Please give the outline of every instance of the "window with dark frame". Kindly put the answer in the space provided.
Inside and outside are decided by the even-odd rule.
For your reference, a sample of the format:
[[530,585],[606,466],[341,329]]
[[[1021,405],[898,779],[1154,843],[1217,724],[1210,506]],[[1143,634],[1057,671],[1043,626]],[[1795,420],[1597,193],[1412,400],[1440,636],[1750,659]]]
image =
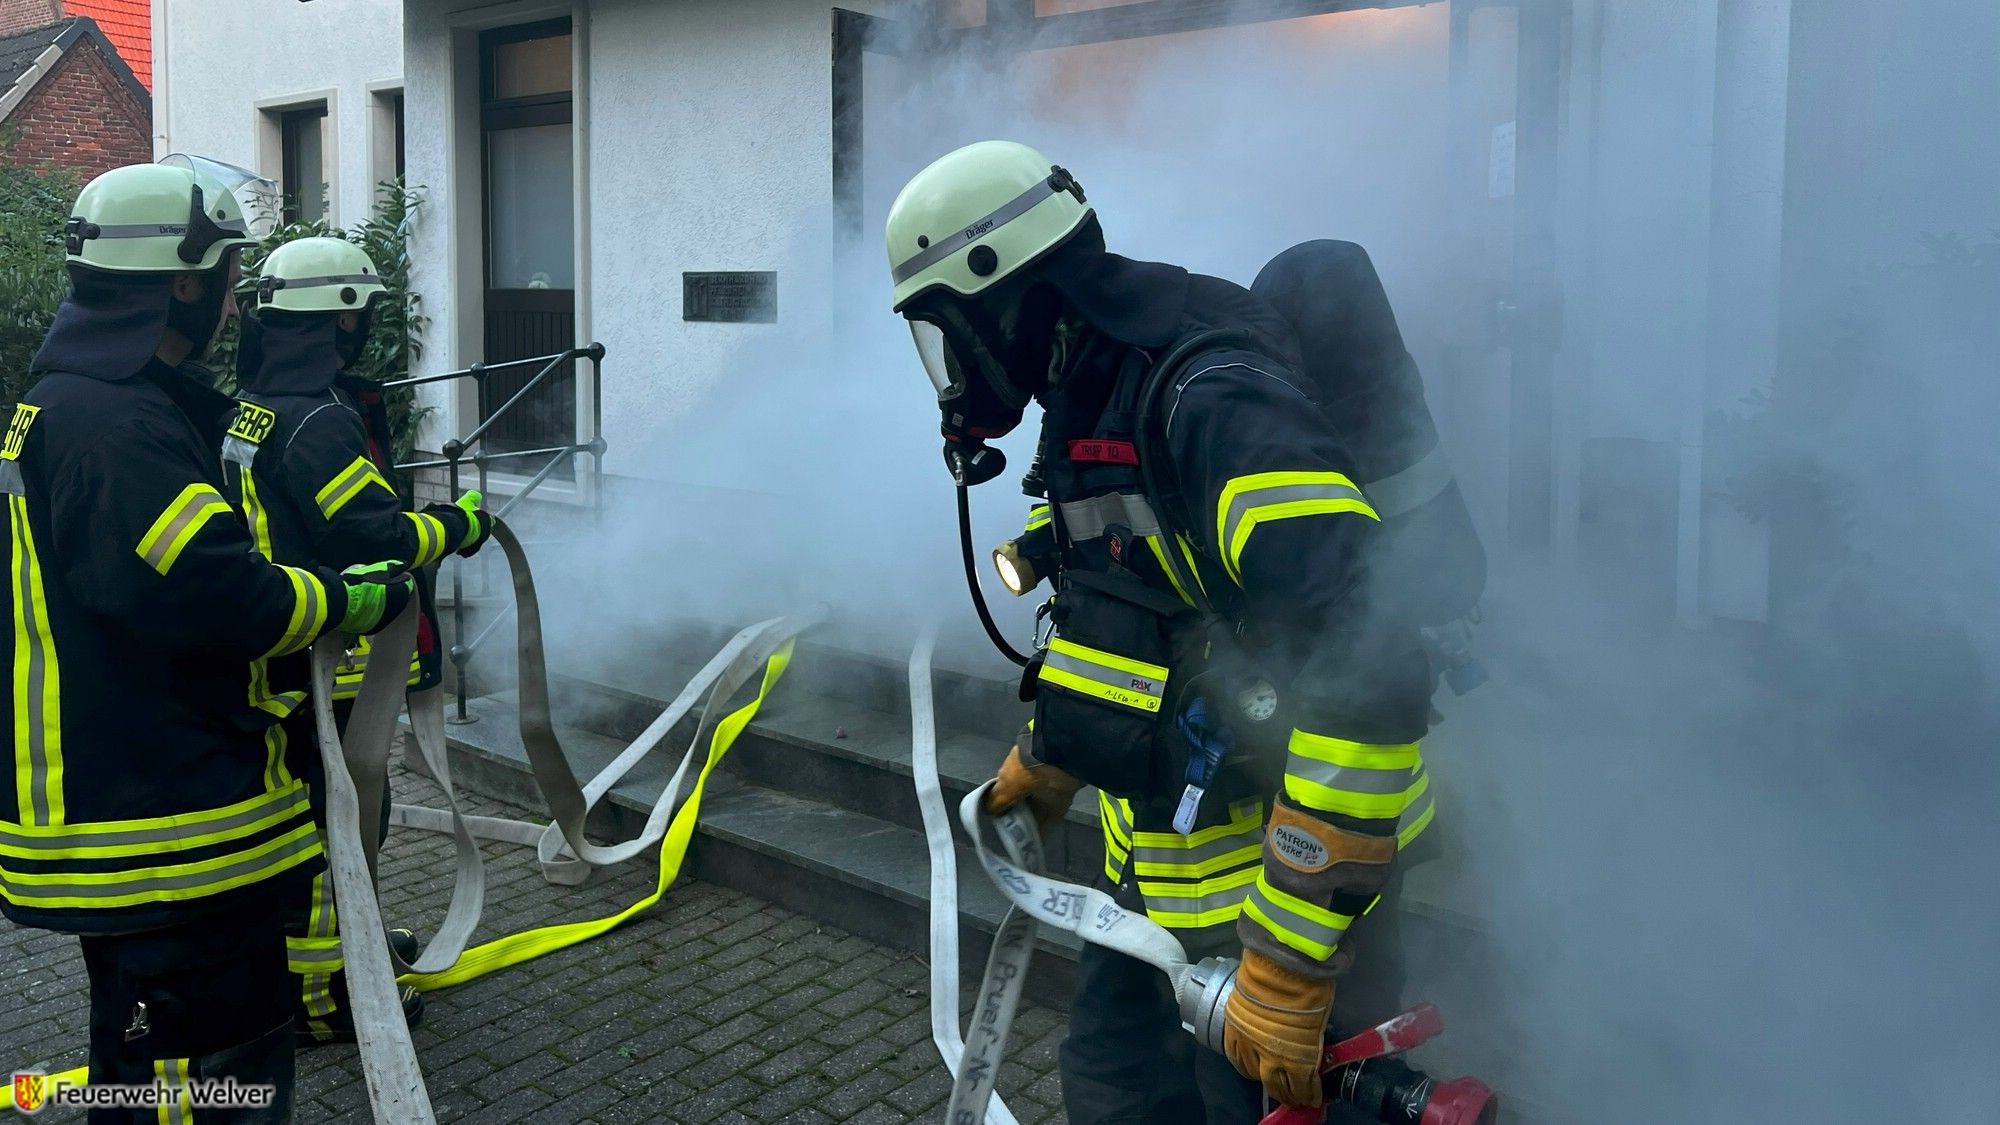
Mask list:
[[[508,361],[563,352],[575,343],[574,203],[571,29],[567,18],[482,32],[480,89],[482,134],[485,268],[485,360],[492,372],[482,383],[480,413],[484,419],[535,377],[541,365],[500,366]],[[574,364],[566,364],[493,425],[488,445],[497,451],[551,448],[576,441]],[[519,467],[530,472],[537,462],[524,460]],[[567,465],[556,474],[568,478]]]
[[397,179],[402,180],[405,175],[405,100],[402,92],[397,92],[392,99],[392,107],[394,135],[394,171]]
[[281,189],[284,201],[283,218],[286,224],[317,221],[326,218],[327,207],[323,136],[323,125],[328,111],[323,104],[283,111],[279,116],[281,148]]

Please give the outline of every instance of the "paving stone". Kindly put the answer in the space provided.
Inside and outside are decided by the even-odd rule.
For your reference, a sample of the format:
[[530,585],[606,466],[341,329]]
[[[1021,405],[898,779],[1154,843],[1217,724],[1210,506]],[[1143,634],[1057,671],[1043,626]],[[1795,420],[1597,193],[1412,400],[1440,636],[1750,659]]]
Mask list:
[[[427,1019],[413,1034],[440,1123],[645,1122],[890,1125],[939,1117],[950,1086],[930,1039],[925,963],[734,891],[682,879],[656,911],[595,940],[428,995]],[[0,923],[0,993],[19,1003],[0,1024],[0,1064],[68,1068],[85,1060],[86,980],[75,938]],[[542,880],[530,849],[488,844],[489,908],[475,943],[538,926],[594,917],[650,894],[658,869],[644,861],[601,873],[579,890],[555,887]],[[383,908],[396,923],[433,934],[450,898],[451,840],[442,834],[397,831],[383,849]],[[1062,1122],[1055,1058],[1065,1022],[1061,1014],[1025,1004],[1018,1015],[1001,1089],[1023,1123]],[[366,1119],[366,1087],[353,1046],[335,1045],[299,1053],[296,1097],[300,1122]],[[398,767],[393,783],[399,800],[441,805],[436,787]],[[471,795],[466,812],[519,818],[530,813]]]

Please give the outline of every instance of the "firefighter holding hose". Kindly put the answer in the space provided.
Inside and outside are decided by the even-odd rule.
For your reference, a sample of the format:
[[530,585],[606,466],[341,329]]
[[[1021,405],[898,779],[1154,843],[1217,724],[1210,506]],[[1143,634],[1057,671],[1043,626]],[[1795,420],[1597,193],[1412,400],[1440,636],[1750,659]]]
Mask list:
[[[255,284],[256,306],[243,320],[237,375],[240,401],[221,455],[231,494],[254,532],[259,552],[280,564],[339,568],[380,556],[405,560],[416,573],[422,615],[407,682],[412,693],[438,686],[443,666],[428,567],[449,554],[472,555],[493,527],[474,490],[450,504],[430,504],[422,512],[406,511],[392,482],[391,436],[384,390],[356,372],[370,337],[373,306],[388,293],[378,270],[363,249],[339,237],[309,237],[280,245],[263,263]],[[337,914],[326,875],[319,875],[288,917],[288,940],[299,981],[298,1038],[302,1046],[355,1041],[353,1019],[345,1009]],[[336,669],[333,696],[337,722],[344,728],[372,651],[363,637]],[[295,768],[309,783],[317,816],[325,817],[322,771],[311,730],[296,731],[301,760]],[[277,691],[307,691],[310,662],[299,656],[272,663],[269,678]],[[417,956],[416,936],[399,928],[388,939],[407,963]],[[422,1018],[423,996],[407,986],[401,993],[405,1014],[413,1026]],[[386,832],[389,798],[385,790],[381,829]]]
[[190,1082],[226,1079],[274,1088],[269,1104],[230,1115],[243,1123],[289,1120],[293,1068],[290,987],[280,910],[324,865],[305,786],[290,769],[283,721],[305,698],[269,690],[269,663],[304,651],[323,633],[369,634],[406,607],[413,586],[394,564],[355,569],[276,564],[256,551],[252,532],[225,501],[219,450],[233,407],[197,362],[231,315],[240,250],[255,243],[236,192],[257,183],[253,175],[213,162],[175,158],[106,171],[83,188],[64,231],[71,290],[32,365],[38,380],[16,409],[0,455],[0,489],[10,505],[6,635],[13,689],[0,695],[0,713],[13,740],[13,768],[0,771],[0,908],[14,923],[79,935],[90,988],[89,1072],[92,1084],[163,1085],[180,1100],[155,1111],[91,1110],[92,1122],[183,1119]]
[[1191,956],[1241,953],[1219,1054],[1185,1036],[1168,982],[1150,966],[1087,944],[1060,1068],[1071,1122],[1255,1122],[1267,1101],[1316,1108],[1324,1102],[1319,1069],[1330,1026],[1360,1029],[1400,1010],[1401,958],[1394,930],[1395,863],[1433,820],[1432,796],[1421,752],[1435,679],[1419,626],[1387,591],[1392,576],[1372,563],[1383,524],[1353,459],[1320,411],[1291,326],[1270,304],[1231,282],[1107,253],[1096,214],[1075,178],[1026,145],[985,141],[946,155],[918,174],[897,197],[886,224],[896,310],[908,320],[942,407],[946,460],[962,488],[994,477],[1002,458],[984,444],[1018,427],[1031,400],[1043,407],[1040,453],[1024,489],[1040,498],[1028,534],[1001,554],[1002,573],[1019,592],[1051,577],[1050,639],[1031,661],[1036,715],[1001,765],[988,812],[1026,801],[1046,824],[1057,822],[1083,784],[1100,790],[1107,890],[1176,934]]

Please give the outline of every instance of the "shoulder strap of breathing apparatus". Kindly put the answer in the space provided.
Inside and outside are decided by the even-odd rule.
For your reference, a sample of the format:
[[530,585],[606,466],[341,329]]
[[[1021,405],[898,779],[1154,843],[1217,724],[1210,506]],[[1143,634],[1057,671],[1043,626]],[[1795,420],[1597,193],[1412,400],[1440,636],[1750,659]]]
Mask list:
[[1162,543],[1161,558],[1179,587],[1186,593],[1205,622],[1214,623],[1223,617],[1174,545],[1184,540],[1196,552],[1202,551],[1198,537],[1182,533],[1181,516],[1186,504],[1171,457],[1163,445],[1164,425],[1159,418],[1159,406],[1178,374],[1202,353],[1248,341],[1245,333],[1217,329],[1198,332],[1180,341],[1151,366],[1139,391],[1133,435],[1137,458],[1141,489],[1160,523]]

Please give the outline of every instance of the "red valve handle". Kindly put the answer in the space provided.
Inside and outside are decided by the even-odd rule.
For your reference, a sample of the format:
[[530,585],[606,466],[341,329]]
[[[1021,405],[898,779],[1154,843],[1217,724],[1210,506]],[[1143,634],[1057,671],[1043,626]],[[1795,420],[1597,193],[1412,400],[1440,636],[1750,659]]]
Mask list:
[[[1422,1003],[1384,1023],[1327,1047],[1322,1058],[1321,1073],[1327,1073],[1342,1067],[1375,1058],[1406,1052],[1439,1035],[1444,1029],[1441,1013],[1433,1004]],[[1262,1119],[1261,1125],[1317,1125],[1324,1120],[1324,1110],[1302,1107],[1281,1107]]]

